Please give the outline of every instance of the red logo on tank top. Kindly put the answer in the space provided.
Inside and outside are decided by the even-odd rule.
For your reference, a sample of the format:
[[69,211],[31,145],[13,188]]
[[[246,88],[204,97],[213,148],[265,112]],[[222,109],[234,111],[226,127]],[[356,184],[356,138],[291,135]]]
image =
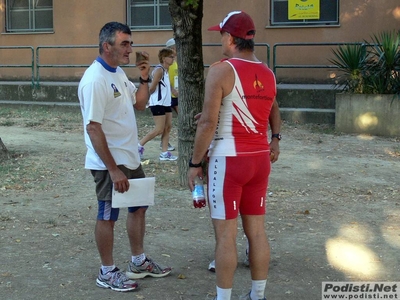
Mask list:
[[256,73],[255,76],[255,81],[253,83],[254,90],[255,88],[257,92],[261,92],[264,91],[264,87],[262,83],[262,82],[259,81]]

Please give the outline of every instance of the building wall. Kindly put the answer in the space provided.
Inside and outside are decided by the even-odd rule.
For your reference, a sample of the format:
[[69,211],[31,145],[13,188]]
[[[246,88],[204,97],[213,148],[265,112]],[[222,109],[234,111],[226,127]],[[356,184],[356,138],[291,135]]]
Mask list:
[[[255,22],[257,31],[255,43],[268,43],[270,47],[270,66],[272,66],[273,46],[277,43],[322,43],[345,42],[360,42],[384,30],[400,29],[400,2],[396,0],[377,1],[373,0],[340,0],[339,27],[294,27],[279,28],[269,26],[270,0],[249,0],[204,0],[203,35],[203,43],[214,43],[218,45],[203,47],[204,63],[209,64],[221,58],[219,33],[208,32],[207,28],[220,22],[230,10],[244,10],[252,16]],[[5,34],[5,0],[0,0],[0,46],[32,46],[35,50],[38,46],[77,45],[97,45],[99,29],[108,21],[126,22],[126,0],[109,1],[105,0],[53,0],[54,33]],[[278,64],[298,64],[327,65],[332,46],[321,47],[310,46],[308,47],[279,47],[276,56]],[[91,63],[98,53],[97,47],[86,49],[40,49],[40,64],[63,64],[86,65]],[[331,80],[335,74],[335,70],[319,69],[277,69],[278,82],[323,82]],[[133,40],[135,44],[153,44],[158,46],[146,47],[152,58],[150,63],[157,64],[157,51],[173,34],[172,30],[133,31]],[[40,68],[40,80],[65,80],[78,81],[85,68]],[[2,50],[0,52],[0,65],[9,64],[27,64],[31,62],[30,52],[26,50]],[[30,80],[30,68],[0,68],[0,80]],[[263,60],[267,61],[266,46],[256,48],[257,55]],[[137,75],[134,71],[126,69],[131,78]]]

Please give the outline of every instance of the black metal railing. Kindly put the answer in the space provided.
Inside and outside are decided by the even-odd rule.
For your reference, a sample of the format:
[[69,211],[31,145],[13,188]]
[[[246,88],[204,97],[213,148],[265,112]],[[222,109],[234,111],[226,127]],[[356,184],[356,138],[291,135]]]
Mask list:
[[[19,52],[13,54],[14,56],[23,57],[22,53],[17,50],[30,50],[30,59],[31,59],[30,63],[22,64],[0,64],[0,68],[30,68],[31,72],[30,78],[31,77],[32,86],[33,86],[35,81],[34,74],[34,48],[31,46],[0,46],[0,51],[3,50],[16,50]],[[1,58],[4,55],[0,55]]]
[[[279,53],[278,48],[285,48],[292,47],[290,48],[303,47],[327,47],[327,46],[331,47],[345,45],[361,45],[364,43],[356,43],[333,42],[329,43],[278,43],[274,44],[273,49],[273,66],[272,68],[275,75],[277,75],[277,70],[280,69],[337,69],[337,66],[333,65],[323,64],[278,64],[277,60],[277,56]],[[293,50],[294,58],[297,51]],[[328,61],[326,55],[325,57],[326,61]]]

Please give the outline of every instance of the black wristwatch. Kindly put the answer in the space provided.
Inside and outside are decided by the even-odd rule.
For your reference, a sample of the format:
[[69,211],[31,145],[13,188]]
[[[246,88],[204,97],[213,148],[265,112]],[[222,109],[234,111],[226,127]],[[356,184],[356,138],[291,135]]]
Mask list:
[[197,168],[202,167],[202,163],[201,162],[197,164],[193,164],[192,161],[192,160],[190,157],[189,163],[189,167],[192,168]]
[[281,134],[279,133],[275,134],[272,134],[271,137],[271,141],[272,139],[272,138],[276,138],[280,141],[282,138]]
[[148,83],[152,82],[151,81],[150,75],[147,80],[145,80],[141,77],[139,77],[140,84]]

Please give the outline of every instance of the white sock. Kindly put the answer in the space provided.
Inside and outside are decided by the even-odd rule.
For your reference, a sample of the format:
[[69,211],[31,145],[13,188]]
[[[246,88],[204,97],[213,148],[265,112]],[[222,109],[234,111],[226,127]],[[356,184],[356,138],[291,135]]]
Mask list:
[[265,291],[266,284],[267,280],[252,280],[252,287],[250,295],[251,300],[252,299],[264,299]]
[[103,266],[102,264],[101,269],[103,275],[115,269],[116,267],[115,265],[107,266]]
[[138,266],[142,265],[146,258],[145,252],[141,254],[136,256],[132,256],[132,262],[137,266]]
[[231,298],[232,288],[226,289],[219,288],[218,286],[216,287],[217,293],[217,300],[230,300]]

